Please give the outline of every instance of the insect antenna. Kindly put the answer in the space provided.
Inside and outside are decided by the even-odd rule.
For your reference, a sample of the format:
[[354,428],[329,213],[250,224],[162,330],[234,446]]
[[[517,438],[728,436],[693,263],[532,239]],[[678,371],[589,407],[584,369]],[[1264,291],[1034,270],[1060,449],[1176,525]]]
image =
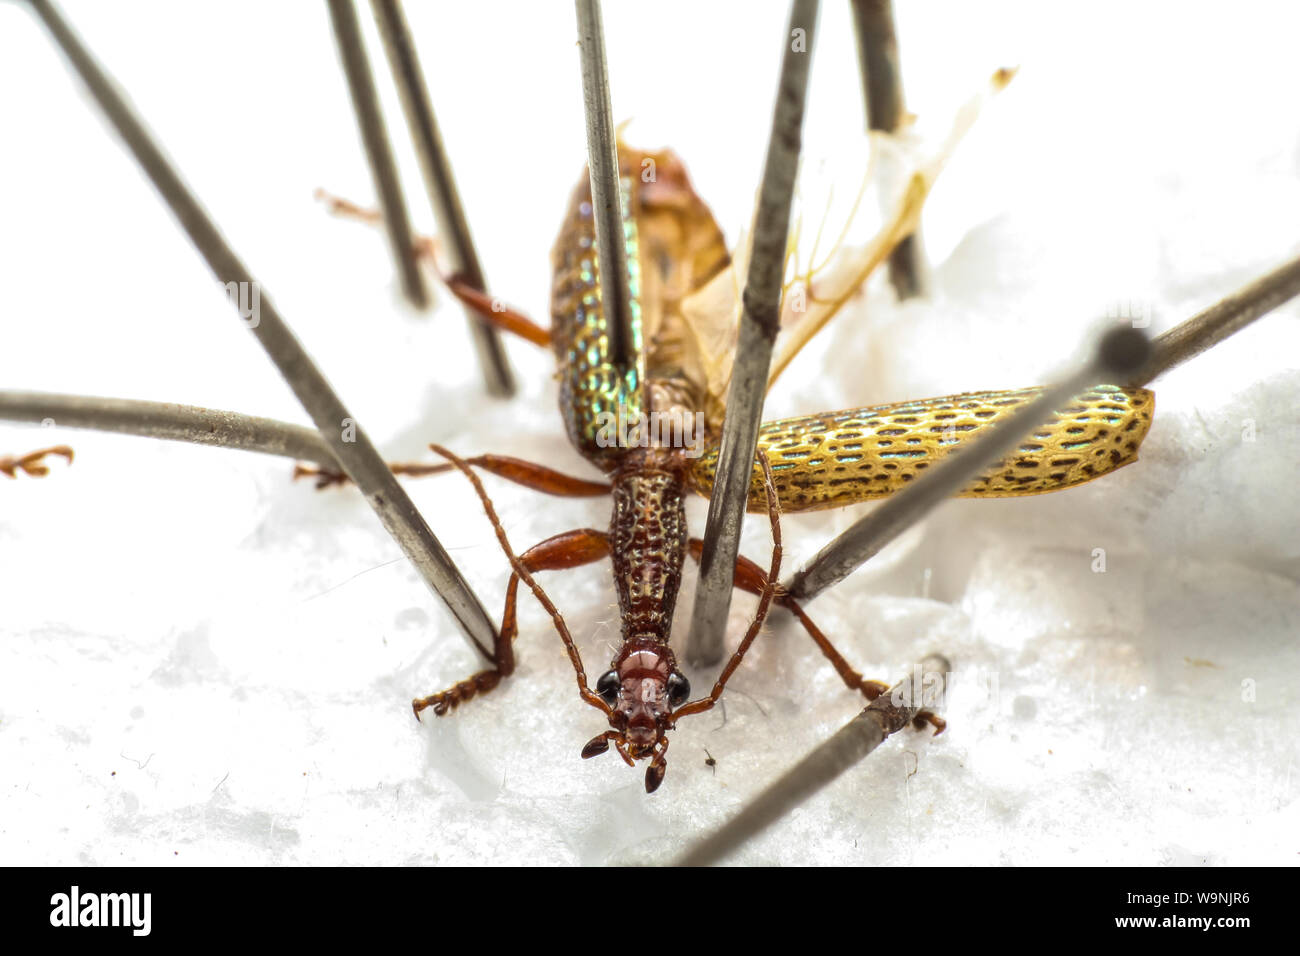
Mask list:
[[779,502],[772,475],[771,466],[765,455],[757,453],[756,458],[763,472],[773,543],[772,553],[768,575],[759,596],[759,602],[747,632],[721,673],[712,690],[708,696],[682,705],[673,715],[674,721],[680,717],[701,713],[711,709],[719,700],[727,682],[739,666],[763,625],[780,586],[777,582],[779,576],[783,551],[780,521]]
[[608,715],[612,712],[610,706],[602,698],[589,688],[580,654],[564,619],[545,591],[535,580],[525,564],[512,549],[503,526],[481,481],[468,463],[441,445],[430,444],[431,450],[445,458],[470,481],[482,504],[500,545],[516,575],[527,585],[538,601],[550,616],[567,652],[575,672],[580,694],[585,701]]

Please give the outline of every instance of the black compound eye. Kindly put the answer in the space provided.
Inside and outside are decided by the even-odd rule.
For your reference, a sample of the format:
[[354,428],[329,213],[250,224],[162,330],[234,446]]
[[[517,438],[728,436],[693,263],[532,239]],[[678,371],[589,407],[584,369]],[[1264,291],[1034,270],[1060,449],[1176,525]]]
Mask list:
[[687,700],[690,695],[690,684],[686,677],[679,673],[671,673],[667,682],[667,692],[669,704],[674,708],[679,706]]
[[608,704],[612,706],[616,703],[618,692],[620,688],[620,682],[616,670],[611,669],[603,674],[599,679],[596,686],[596,692]]

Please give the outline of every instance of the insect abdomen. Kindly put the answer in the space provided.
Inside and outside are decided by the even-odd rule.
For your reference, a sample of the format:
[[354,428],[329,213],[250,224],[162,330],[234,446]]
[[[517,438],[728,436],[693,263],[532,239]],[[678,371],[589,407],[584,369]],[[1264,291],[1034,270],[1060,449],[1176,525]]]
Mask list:
[[[774,421],[760,427],[758,446],[770,462],[782,511],[794,512],[837,507],[888,496],[910,483],[959,445],[968,442],[1037,396],[1040,388],[1005,391],[976,392]],[[1000,462],[959,493],[967,497],[1001,497],[1045,493],[1087,482],[1133,461],[1151,423],[1155,396],[1145,389],[1098,386],[1081,395],[1022,443],[1015,455]],[[707,496],[713,487],[719,449],[714,445],[692,463],[691,488]],[[767,511],[761,475],[756,465],[747,506],[751,512]]]

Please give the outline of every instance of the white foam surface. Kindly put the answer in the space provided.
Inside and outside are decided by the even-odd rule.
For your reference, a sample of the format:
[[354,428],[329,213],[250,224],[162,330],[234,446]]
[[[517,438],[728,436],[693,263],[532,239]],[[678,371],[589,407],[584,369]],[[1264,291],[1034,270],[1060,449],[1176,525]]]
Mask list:
[[[518,674],[453,717],[416,724],[408,702],[466,676],[478,663],[358,495],[292,484],[284,460],[96,433],[0,424],[0,453],[66,441],[78,459],[41,480],[0,481],[0,862],[86,864],[590,864],[664,861],[723,820],[861,707],[798,629],[775,617],[717,710],[678,727],[665,786],[652,797],[613,755],[582,762],[578,751],[604,722],[576,696],[571,668],[542,611],[523,601]],[[1299,309],[1293,303],[1156,384],[1156,420],[1138,463],[1091,485],[1034,499],[952,502],[808,610],[860,670],[890,680],[932,649],[949,654],[959,670],[942,737],[905,732],[738,854],[745,864],[1294,864],[1300,844],[1296,738],[1300,685]],[[1000,65],[1022,72],[966,141],[926,207],[934,297],[898,307],[884,281],[793,365],[769,400],[771,417],[973,389],[1025,387],[1062,364],[1098,315],[1137,302],[1161,331],[1298,252],[1300,137],[1290,99],[1300,84],[1293,19],[1277,5],[1233,9],[1233,44],[1217,7],[1098,7],[1081,19],[1051,5],[947,5],[899,11],[908,106],[940,124]],[[311,195],[318,185],[369,203],[373,195],[323,6],[67,2],[67,14],[124,88],[363,426],[391,458],[417,457],[431,440],[465,453],[501,452],[592,475],[563,438],[549,356],[523,342],[509,345],[522,390],[510,403],[484,398],[463,318],[445,296],[427,317],[402,307],[381,235],[325,216]],[[218,291],[206,268],[24,8],[0,5],[0,65],[3,154],[1,386],[184,402],[306,422],[304,413]],[[585,153],[572,9],[562,4],[480,4],[407,6],[492,289],[542,319],[547,314],[550,246]],[[615,110],[636,143],[677,148],[730,237],[745,226],[761,166],[784,14],[778,4],[606,5]],[[508,568],[467,484],[446,477],[409,483],[410,494],[496,616]],[[827,4],[820,34],[806,143],[861,116],[852,38],[843,5]],[[597,675],[618,632],[607,566],[543,576]],[[560,530],[607,523],[606,502],[553,500],[489,478],[491,492],[517,550]],[[786,518],[787,567],[794,568],[862,510]],[[430,220],[387,76],[380,83],[418,223]],[[768,531],[753,518],[742,547],[766,564]],[[730,633],[737,640],[755,599],[736,597]],[[684,633],[694,588],[690,572],[677,620]],[[693,501],[688,518],[699,534],[706,503]]]

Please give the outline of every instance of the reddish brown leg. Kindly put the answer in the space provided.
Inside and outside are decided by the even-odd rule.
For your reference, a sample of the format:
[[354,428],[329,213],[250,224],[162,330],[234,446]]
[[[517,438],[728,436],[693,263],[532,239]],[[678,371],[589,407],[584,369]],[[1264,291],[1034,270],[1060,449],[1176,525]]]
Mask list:
[[[314,198],[324,203],[332,214],[342,218],[350,219],[368,225],[377,226],[383,223],[382,211],[372,207],[364,207],[350,200],[332,194],[319,187],[314,194]],[[413,240],[417,255],[435,266],[438,242],[435,237],[416,235]]]
[[32,477],[41,477],[48,474],[50,468],[42,461],[47,455],[58,455],[64,457],[69,464],[73,461],[74,451],[67,445],[57,445],[19,456],[0,455],[0,472],[10,478],[16,478],[19,470]]
[[332,214],[344,218],[350,218],[369,225],[379,225],[383,220],[381,211],[372,207],[363,207],[352,201],[332,194],[322,188],[318,188],[314,194],[314,198],[324,203]]
[[[521,311],[508,307],[489,294],[466,283],[461,276],[443,274],[437,263],[437,239],[420,235],[415,240],[417,254],[429,262],[455,296],[489,323],[505,332],[511,333],[543,347],[551,346],[550,330],[540,326]],[[363,207],[351,201],[330,194],[319,188],[315,194],[316,198],[326,203],[333,214],[372,225],[382,224],[382,213],[376,209]]]
[[[611,487],[608,483],[591,481],[567,475],[544,466],[508,456],[487,454],[465,459],[466,463],[480,468],[507,480],[544,493],[566,497],[597,497],[610,493]],[[302,477],[315,477],[317,489],[349,483],[347,476],[341,472],[297,463],[293,476],[295,480]],[[445,473],[457,467],[449,463],[390,463],[389,467],[396,474],[416,477]]]
[[[850,690],[861,692],[870,702],[889,689],[889,685],[879,681],[866,679],[850,665],[792,597],[784,592],[779,592],[775,600],[794,614],[835,669]],[[761,594],[767,578],[759,566],[743,556],[739,556],[735,578],[735,585],[752,593]],[[916,729],[923,729],[927,725],[933,726],[935,737],[946,729],[946,721],[931,711],[923,710],[918,713],[913,722]],[[691,552],[698,562],[703,542],[693,538],[690,543]]]
[[468,284],[459,276],[444,276],[443,281],[451,292],[464,304],[473,310],[485,320],[502,331],[513,334],[548,349],[552,343],[550,329],[542,327],[521,311],[509,307],[493,296]]
[[[441,712],[480,691],[490,689],[513,669],[513,649],[503,652],[502,646],[508,649],[516,626],[512,603],[516,588],[515,577],[524,582],[551,617],[572,664],[582,699],[608,716],[611,712],[610,706],[589,687],[578,649],[562,617],[543,589],[535,581],[526,562],[515,554],[481,481],[466,462],[441,446],[431,445],[432,450],[449,460],[470,481],[481,501],[502,548],[514,571],[508,592],[506,613],[496,652],[498,666],[490,671],[496,676],[484,678],[485,687],[480,687],[476,676],[456,687],[471,685],[473,690],[449,700]],[[529,552],[550,550],[549,568],[570,568],[597,560],[609,554],[609,540],[603,532],[588,529],[557,536],[540,544]],[[425,707],[438,705],[440,694],[412,702],[416,715]],[[503,673],[499,663],[506,660],[508,669]]]
[[[508,585],[501,627],[494,646],[494,667],[479,672],[445,691],[413,701],[413,707],[417,717],[422,710],[431,707],[436,715],[441,716],[465,701],[495,688],[502,678],[509,676],[515,668],[513,641],[517,633],[517,594],[520,574],[512,572]],[[569,569],[597,561],[609,555],[608,535],[593,529],[581,529],[558,534],[545,540],[526,551],[518,560],[528,572]]]
[[[888,689],[888,685],[882,682],[866,679],[852,667],[808,616],[794,599],[784,592],[778,591],[775,601],[793,613],[850,690],[861,693],[869,700],[873,700]],[[768,582],[768,576],[756,563],[742,555],[738,557],[734,581],[735,586],[755,594],[762,594]],[[689,543],[690,553],[697,562],[702,551],[702,540],[692,538]]]

